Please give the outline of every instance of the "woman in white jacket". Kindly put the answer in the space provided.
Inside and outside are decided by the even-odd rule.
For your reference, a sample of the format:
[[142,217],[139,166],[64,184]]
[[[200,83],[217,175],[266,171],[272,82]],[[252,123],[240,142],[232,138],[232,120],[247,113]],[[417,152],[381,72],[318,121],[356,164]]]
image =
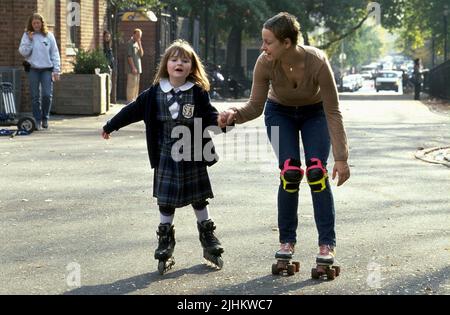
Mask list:
[[48,31],[43,17],[39,13],[35,13],[28,19],[27,27],[22,37],[19,49],[20,54],[26,59],[30,65],[29,78],[33,115],[36,121],[36,129],[41,131],[41,128],[48,128],[48,123],[52,101],[53,85],[53,81],[59,80],[60,68],[60,57],[58,47],[54,35]]

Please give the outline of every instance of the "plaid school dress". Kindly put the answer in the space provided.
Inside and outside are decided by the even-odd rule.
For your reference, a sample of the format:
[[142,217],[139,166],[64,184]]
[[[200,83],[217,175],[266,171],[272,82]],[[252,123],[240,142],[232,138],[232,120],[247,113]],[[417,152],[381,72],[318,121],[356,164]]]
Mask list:
[[173,145],[180,139],[171,137],[172,129],[177,126],[183,125],[188,127],[194,124],[193,106],[194,102],[193,92],[192,88],[177,95],[179,107],[178,117],[173,119],[169,110],[170,101],[160,87],[158,85],[156,99],[157,104],[158,138],[158,145],[160,149],[160,154],[159,165],[155,167],[153,196],[157,198],[158,205],[163,206],[168,206],[177,208],[189,205],[195,202],[204,201],[208,198],[214,198],[208,174],[206,165],[193,161],[193,144],[191,154],[191,161],[186,161],[182,160],[178,162],[173,159],[171,153]]

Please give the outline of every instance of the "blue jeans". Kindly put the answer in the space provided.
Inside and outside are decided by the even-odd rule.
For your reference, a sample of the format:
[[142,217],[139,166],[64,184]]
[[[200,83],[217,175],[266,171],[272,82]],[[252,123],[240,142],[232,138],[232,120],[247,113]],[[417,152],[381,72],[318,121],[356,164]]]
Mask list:
[[[33,115],[35,119],[38,126],[40,126],[41,121],[49,120],[50,111],[52,103],[53,82],[52,79],[52,71],[46,70],[35,69],[31,68],[29,74],[29,78],[30,90],[32,106]],[[42,95],[42,101],[40,100]]]
[[[325,168],[330,152],[330,141],[326,119],[322,104],[294,107],[283,106],[268,99],[265,108],[265,119],[268,135],[278,159],[280,170],[286,160],[290,158],[300,160],[300,132],[306,161],[312,158],[319,158]],[[311,192],[313,203],[315,221],[319,236],[318,241],[319,245],[336,245],[335,226],[335,213],[333,197],[328,179],[325,190],[321,192]],[[298,225],[298,192],[294,193],[285,191],[280,183],[278,191],[278,222],[280,243],[296,243],[296,232]],[[279,126],[279,139],[272,138],[271,127]],[[276,141],[279,141],[278,147]]]

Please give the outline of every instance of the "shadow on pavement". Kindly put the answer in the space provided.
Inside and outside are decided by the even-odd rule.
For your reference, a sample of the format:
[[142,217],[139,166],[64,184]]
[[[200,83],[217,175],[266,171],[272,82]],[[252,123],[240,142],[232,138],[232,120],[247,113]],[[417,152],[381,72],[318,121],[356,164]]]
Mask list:
[[[415,272],[412,269],[410,272],[406,271],[405,276],[410,279],[404,282],[392,284],[382,288],[381,290],[383,294],[389,293],[394,294],[420,294],[420,293],[428,295],[437,294],[437,292],[441,292],[444,294],[448,294],[449,290],[448,288],[448,284],[450,272],[450,267],[448,266],[444,268],[433,272],[428,272],[424,275],[411,277],[410,274]],[[419,265],[418,264],[417,269],[424,268]],[[399,269],[399,272],[403,272],[404,270]],[[446,285],[447,289],[441,287]]]
[[168,280],[171,280],[187,274],[192,274],[201,275],[217,271],[219,270],[204,264],[199,264],[186,269],[172,270],[162,276],[156,271],[151,273],[147,273],[124,279],[112,283],[87,286],[83,286],[63,293],[63,295],[119,295],[128,294],[142,289],[146,289],[152,282]]
[[289,294],[289,292],[295,292],[303,288],[309,287],[322,284],[322,280],[309,279],[293,283],[284,283],[285,278],[282,276],[268,275],[245,282],[230,286],[222,287],[212,291],[204,292],[204,294],[221,295],[225,294],[232,295],[278,295]]

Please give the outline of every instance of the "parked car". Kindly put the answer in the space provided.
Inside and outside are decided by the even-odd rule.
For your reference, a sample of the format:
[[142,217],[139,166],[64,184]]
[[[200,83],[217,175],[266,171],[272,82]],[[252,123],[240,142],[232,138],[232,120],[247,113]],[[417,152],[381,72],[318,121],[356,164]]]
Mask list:
[[362,75],[360,74],[351,74],[350,76],[354,77],[355,81],[356,79],[357,85],[357,90],[358,90],[363,87],[364,79]]
[[359,83],[357,77],[353,75],[347,75],[342,78],[342,91],[348,91],[353,92],[359,89]]
[[378,64],[374,63],[371,63],[371,64],[363,66],[362,65],[361,72],[369,72],[371,76],[369,79],[374,79],[377,71],[378,71]]
[[397,92],[399,91],[399,87],[401,83],[402,78],[401,77],[401,72],[395,71],[391,71],[381,70],[383,71],[379,71],[375,80],[375,86],[377,93],[381,90],[393,90]]
[[361,74],[364,79],[367,80],[371,80],[373,77],[373,75],[371,71],[363,71]]

